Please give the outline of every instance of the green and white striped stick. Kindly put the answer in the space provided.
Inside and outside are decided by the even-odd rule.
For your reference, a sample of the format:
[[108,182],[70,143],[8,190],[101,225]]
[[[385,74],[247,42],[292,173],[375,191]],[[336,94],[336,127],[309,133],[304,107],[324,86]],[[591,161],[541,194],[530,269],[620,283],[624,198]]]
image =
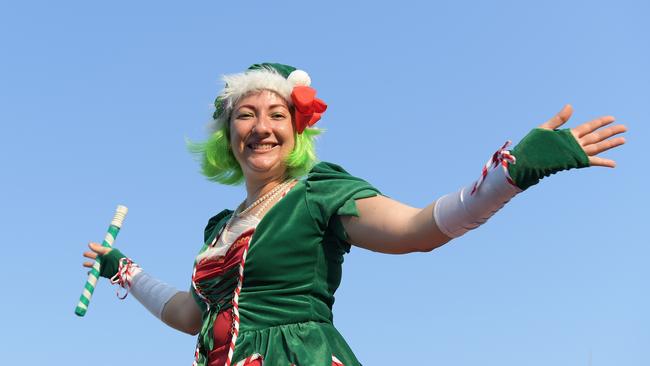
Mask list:
[[[79,301],[75,310],[75,314],[82,317],[86,314],[88,307],[98,279],[100,275],[100,262],[96,260],[90,272]],[[127,206],[118,205],[114,216],[109,227],[106,235],[102,243],[103,247],[111,247],[119,232],[128,210]]]

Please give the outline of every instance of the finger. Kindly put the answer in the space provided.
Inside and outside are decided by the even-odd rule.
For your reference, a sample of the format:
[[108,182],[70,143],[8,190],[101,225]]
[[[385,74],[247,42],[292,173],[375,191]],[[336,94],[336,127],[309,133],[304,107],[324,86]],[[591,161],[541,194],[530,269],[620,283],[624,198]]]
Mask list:
[[612,116],[604,116],[585,123],[578,126],[572,129],[572,132],[579,138],[581,138],[587,134],[592,132],[598,129],[615,121],[615,118]]
[[603,158],[594,156],[590,156],[589,158],[589,162],[591,166],[600,166],[604,167],[615,168],[616,164],[614,160],[608,159]]
[[93,262],[89,262],[87,261],[83,263],[84,268],[85,267],[92,268],[94,264]]
[[111,248],[105,247],[99,244],[95,243],[89,243],[89,248],[98,254],[103,255],[105,255],[111,251]]
[[613,136],[627,131],[626,126],[622,125],[617,125],[606,128],[602,130],[598,130],[591,133],[586,134],[579,140],[582,146],[585,146],[600,142],[608,138]]
[[88,251],[86,252],[84,252],[83,255],[84,257],[92,259],[96,259],[97,257],[97,253]]
[[550,119],[538,127],[540,128],[553,130],[561,126],[569,120],[573,112],[573,108],[569,103],[562,108],[563,109]]
[[625,143],[625,137],[618,137],[616,138],[604,141],[584,147],[583,148],[584,152],[589,156],[594,156],[608,150],[621,145]]

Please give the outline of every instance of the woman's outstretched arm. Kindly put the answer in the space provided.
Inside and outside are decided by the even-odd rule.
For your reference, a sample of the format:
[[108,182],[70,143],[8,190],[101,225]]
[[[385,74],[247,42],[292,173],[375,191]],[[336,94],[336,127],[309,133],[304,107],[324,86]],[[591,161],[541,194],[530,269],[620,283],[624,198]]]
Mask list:
[[573,107],[566,105],[561,111],[529,134],[511,152],[502,150],[497,151],[514,165],[502,164],[501,157],[494,156],[492,168],[487,165],[482,179],[456,193],[447,195],[422,209],[411,207],[383,196],[379,196],[356,200],[360,217],[342,216],[341,220],[351,242],[357,246],[379,252],[395,254],[432,250],[480,225],[516,194],[536,183],[544,177],[562,170],[579,167],[593,166],[616,167],[615,161],[597,156],[601,153],[626,143],[624,137],[616,136],[626,131],[626,127],[620,124],[609,126],[615,121],[614,117],[606,116],[595,119],[568,130],[556,130],[570,119]]

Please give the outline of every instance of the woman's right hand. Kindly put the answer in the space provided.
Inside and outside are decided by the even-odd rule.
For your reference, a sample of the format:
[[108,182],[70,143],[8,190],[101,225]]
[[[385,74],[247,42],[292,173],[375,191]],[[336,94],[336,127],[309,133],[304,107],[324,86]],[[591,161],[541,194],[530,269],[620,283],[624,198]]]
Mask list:
[[[120,267],[120,259],[127,257],[116,248],[105,247],[97,243],[92,242],[88,244],[90,251],[83,252],[84,257],[100,261],[100,276],[111,279],[116,275]],[[83,267],[92,268],[94,263],[94,262],[87,261],[83,263]]]

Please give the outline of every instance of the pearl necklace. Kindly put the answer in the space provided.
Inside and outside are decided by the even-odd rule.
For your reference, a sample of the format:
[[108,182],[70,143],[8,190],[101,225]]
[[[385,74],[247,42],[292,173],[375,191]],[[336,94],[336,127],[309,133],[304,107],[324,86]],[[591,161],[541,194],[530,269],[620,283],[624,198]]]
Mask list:
[[263,202],[264,203],[259,209],[254,216],[259,217],[258,214],[264,211],[269,204],[276,198],[279,193],[283,191],[289,185],[294,182],[294,178],[290,178],[279,184],[270,191],[265,194],[259,198],[250,205],[240,212],[239,210],[245,202],[245,201],[240,204],[225,225],[224,232],[229,230],[233,221],[236,217],[238,218],[248,213],[254,208]]

